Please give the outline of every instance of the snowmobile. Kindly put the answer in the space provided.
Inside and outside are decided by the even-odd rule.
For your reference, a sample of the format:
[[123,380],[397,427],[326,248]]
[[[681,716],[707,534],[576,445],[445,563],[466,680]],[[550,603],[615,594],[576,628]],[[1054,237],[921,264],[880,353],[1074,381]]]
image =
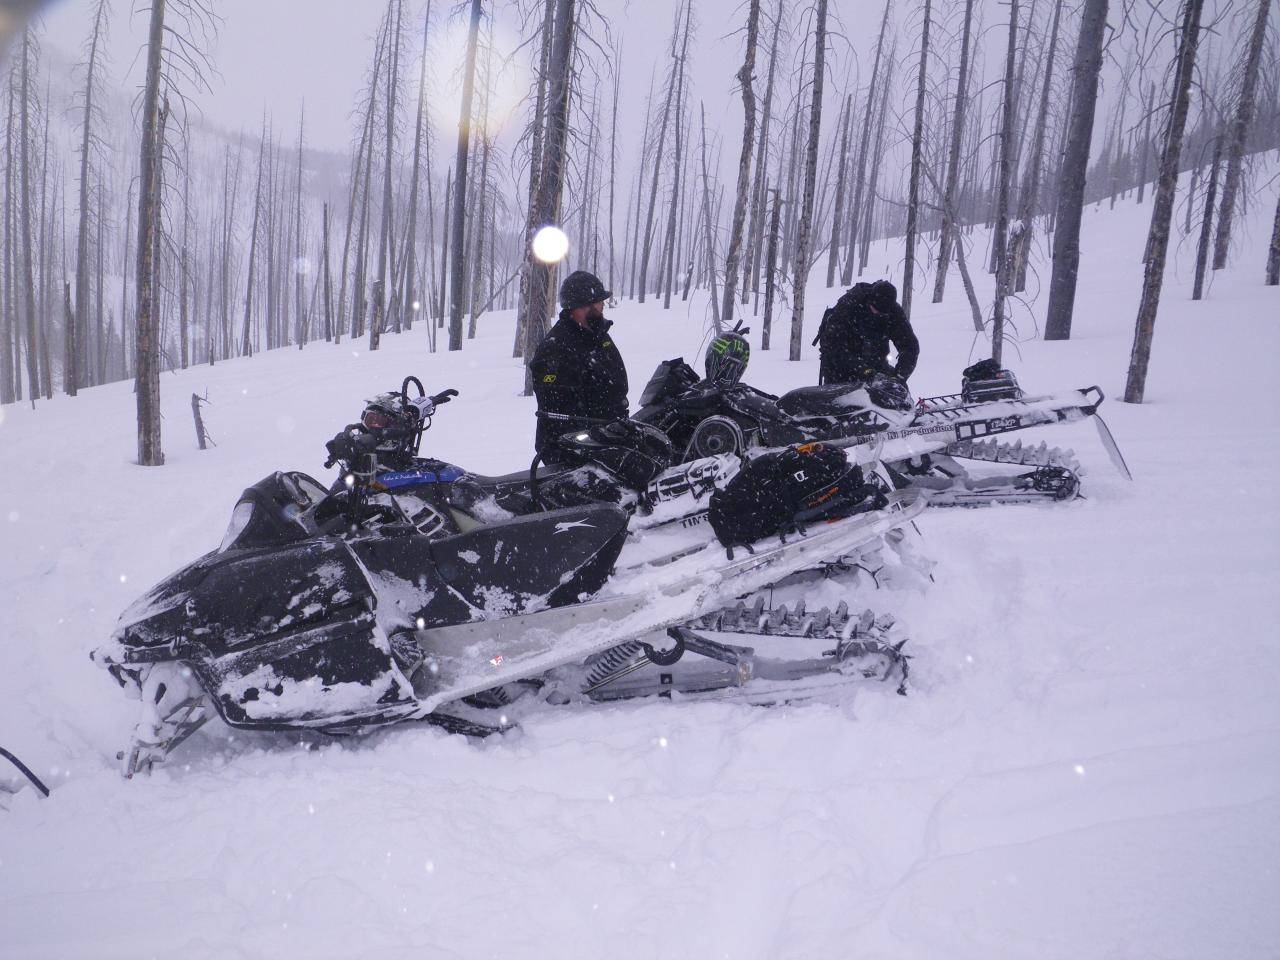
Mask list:
[[[906,658],[889,619],[840,610],[807,612],[800,606],[767,608],[754,593],[807,578],[854,558],[911,522],[925,505],[894,495],[877,508],[830,517],[821,524],[741,550],[726,550],[697,527],[674,526],[647,551],[627,550],[631,513],[618,503],[588,503],[478,521],[469,513],[460,531],[426,530],[376,498],[390,488],[385,471],[346,470],[336,493],[301,472],[277,472],[244,490],[220,546],[159,583],[124,612],[112,637],[91,655],[143,708],[131,741],[120,757],[126,777],[159,762],[214,715],[235,729],[354,733],[416,719],[469,735],[487,735],[508,726],[514,697],[546,704],[659,694],[734,696],[754,702],[789,701],[851,678],[906,681]],[[417,397],[418,422],[372,426],[373,439],[408,428],[419,437],[435,408],[450,396]],[[800,643],[767,657],[723,635],[783,635]]]
[[[681,358],[661,362],[646,386],[635,419],[664,431],[685,460],[711,455],[746,454],[790,444],[818,441],[846,448],[857,463],[884,463],[898,488],[917,495],[927,493],[936,507],[1071,500],[1080,493],[1079,466],[1072,451],[1047,446],[997,442],[994,436],[1027,428],[1092,418],[1112,462],[1127,479],[1132,477],[1098,409],[1105,396],[1097,386],[1034,398],[1025,395],[1012,372],[986,361],[965,370],[961,393],[913,400],[904,381],[889,374],[873,372],[864,381],[797,388],[779,397],[741,383],[750,352],[742,330],[716,337],[707,353],[703,378]],[[992,472],[977,475],[959,461],[976,461],[997,465]],[[722,340],[739,346],[717,350]]]

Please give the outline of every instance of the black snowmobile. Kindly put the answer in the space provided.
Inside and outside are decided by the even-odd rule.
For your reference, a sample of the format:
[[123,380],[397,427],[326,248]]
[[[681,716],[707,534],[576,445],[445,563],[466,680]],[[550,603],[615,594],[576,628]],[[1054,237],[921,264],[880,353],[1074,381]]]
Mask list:
[[910,422],[915,409],[902,381],[882,376],[863,384],[803,387],[778,397],[741,382],[749,359],[748,330],[739,329],[715,338],[707,349],[704,378],[680,357],[659,364],[642,394],[635,419],[664,431],[684,461],[712,455],[743,454],[755,448],[778,448],[794,444],[867,437]]
[[[988,360],[964,370],[961,393],[913,400],[904,380],[878,372],[865,381],[798,388],[778,397],[741,383],[750,356],[743,330],[716,337],[707,351],[703,378],[681,358],[661,362],[647,385],[635,418],[663,430],[686,459],[711,454],[746,454],[790,444],[818,441],[846,448],[858,462],[882,462],[900,490],[928,494],[935,506],[1072,500],[1079,493],[1079,466],[1072,451],[1047,446],[998,443],[993,436],[1031,427],[1074,422],[1091,416],[1111,460],[1125,477],[1130,475],[1111,434],[1096,411],[1105,397],[1097,386],[1044,397],[1026,397],[1013,374]],[[961,459],[1000,465],[986,475],[971,473]]]
[[[159,761],[215,713],[232,728],[350,733],[417,718],[463,733],[486,734],[505,726],[510,710],[495,724],[490,709],[532,690],[538,703],[682,692],[777,702],[803,695],[796,681],[823,687],[848,677],[905,678],[906,659],[890,635],[893,622],[848,612],[735,606],[735,600],[776,584],[789,584],[862,552],[911,521],[924,506],[894,499],[862,512],[839,511],[816,527],[739,551],[726,551],[702,530],[677,530],[685,539],[647,535],[662,549],[623,557],[630,514],[617,503],[592,503],[479,521],[458,509],[466,530],[423,529],[397,505],[378,501],[393,489],[376,463],[376,443],[367,465],[346,470],[335,493],[301,472],[277,472],[243,491],[221,546],[159,583],[125,612],[114,635],[92,655],[128,692],[142,700],[142,714],[121,764],[126,777]],[[419,423],[368,421],[361,436],[387,443],[398,433],[416,439],[447,394],[424,396],[409,403]],[[773,658],[717,637],[721,633],[777,634],[804,641]]]

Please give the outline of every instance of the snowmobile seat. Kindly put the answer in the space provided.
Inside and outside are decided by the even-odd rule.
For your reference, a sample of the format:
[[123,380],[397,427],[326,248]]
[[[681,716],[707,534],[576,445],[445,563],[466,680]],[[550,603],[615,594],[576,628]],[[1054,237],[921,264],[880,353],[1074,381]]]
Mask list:
[[[788,392],[778,399],[778,406],[784,412],[795,417],[818,416],[848,416],[863,404],[856,402],[862,384],[832,384],[797,388]],[[866,393],[861,393],[861,399],[866,400]]]
[[[530,479],[530,472],[528,468],[502,475],[492,476],[470,474],[471,478],[481,487],[488,490],[495,490],[514,486],[521,487],[527,487]],[[538,481],[551,478],[563,473],[572,468],[566,465],[555,465],[549,466],[541,465],[537,468],[536,477]]]

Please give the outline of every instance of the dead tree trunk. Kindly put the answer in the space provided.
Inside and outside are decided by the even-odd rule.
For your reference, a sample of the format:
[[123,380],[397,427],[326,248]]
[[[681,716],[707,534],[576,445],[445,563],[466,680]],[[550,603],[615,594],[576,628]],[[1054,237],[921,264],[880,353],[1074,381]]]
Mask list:
[[771,331],[774,299],[776,288],[776,277],[781,200],[779,191],[776,187],[772,189],[773,201],[769,227],[766,260],[764,318],[761,337],[761,350],[770,350]]
[[155,306],[153,258],[159,222],[159,200],[157,185],[163,146],[159,139],[160,112],[159,91],[164,28],[165,0],[151,0],[146,77],[141,107],[142,131],[140,153],[137,254],[137,320],[135,353],[138,455],[138,463],[145,466],[162,465],[164,460],[161,444],[158,325]]
[[687,9],[680,56],[677,67],[675,132],[671,192],[666,233],[664,243],[664,254],[661,259],[659,274],[660,287],[663,291],[663,308],[669,310],[673,283],[673,277],[676,260],[677,221],[682,187],[680,174],[683,161],[683,139],[682,135],[685,68],[691,23],[691,4]]
[[779,0],[774,22],[760,129],[756,151],[752,212],[752,224],[750,232],[750,272],[743,270],[742,304],[747,305],[750,291],[756,291],[755,310],[759,309],[759,275],[763,252],[762,248],[765,229],[767,171],[769,152],[768,148],[778,44],[784,10],[784,0]]
[[927,78],[927,66],[931,13],[931,0],[924,0],[924,17],[921,38],[921,52],[919,64],[917,97],[912,140],[912,150],[906,230],[903,280],[901,292],[901,303],[905,316],[910,319],[914,277],[916,236],[919,212],[920,169],[922,161],[924,108]]
[[533,113],[525,233],[524,237],[526,266],[522,271],[512,358],[524,355],[525,332],[531,308],[530,272],[533,262],[529,254],[530,246],[537,230],[544,225],[537,222],[541,167],[544,149],[548,65],[554,28],[555,0],[545,0],[544,5],[537,76],[537,91]]
[[463,75],[463,84],[455,167],[452,233],[453,258],[451,263],[450,282],[449,351],[462,350],[463,332],[463,316],[466,294],[466,256],[464,237],[467,208],[466,196],[471,122],[473,108],[475,71],[479,26],[482,12],[480,0],[472,0]]
[[1045,340],[1069,340],[1080,257],[1080,233],[1087,173],[1109,0],[1085,0],[1073,68],[1072,112],[1059,183],[1049,299],[1046,315]]
[[436,327],[441,330],[445,324],[447,279],[447,270],[449,262],[449,243],[451,228],[452,200],[453,196],[452,181],[453,170],[451,168],[446,171],[445,200],[442,224],[442,246],[440,264],[440,276],[438,294]]
[[975,0],[966,0],[962,34],[956,98],[952,122],[950,147],[947,163],[946,182],[942,203],[943,209],[939,240],[939,251],[933,298],[934,303],[942,303],[956,229],[956,222],[954,217],[958,184],[961,149],[964,130],[973,6]]
[[[369,350],[377,350],[387,314],[388,265],[395,260],[391,248],[394,241],[393,171],[395,150],[396,108],[398,98],[399,60],[403,3],[396,1],[394,14],[387,12],[395,18],[388,27],[389,34],[383,182],[383,207],[379,237],[379,250],[377,270],[376,300],[369,335]],[[480,0],[475,0],[477,11]]]
[[241,356],[252,356],[251,325],[254,293],[256,252],[260,218],[262,180],[266,142],[265,121],[264,124],[259,154],[254,196],[254,210],[250,234],[250,245],[248,255],[246,289],[241,340]]
[[869,222],[869,210],[864,214],[864,188],[867,194],[873,194],[875,181],[874,175],[870,187],[866,185],[868,151],[871,145],[873,127],[883,122],[883,113],[874,125],[873,119],[876,115],[877,97],[879,90],[887,91],[888,81],[887,76],[882,79],[880,73],[890,0],[886,2],[878,37],[871,79],[869,84],[854,180],[854,189],[848,221],[848,235],[845,261],[841,279],[842,286],[848,287],[852,284],[856,248],[859,237],[858,227],[862,223]]
[[672,41],[672,68],[667,77],[667,90],[655,153],[651,161],[653,165],[653,174],[642,238],[641,257],[637,300],[641,303],[645,302],[649,260],[651,253],[653,238],[653,223],[655,214],[659,179],[661,171],[665,140],[676,83],[675,67],[676,63],[676,44],[677,36],[673,32]]
[[888,113],[888,100],[891,87],[892,66],[896,55],[896,44],[890,49],[890,55],[885,64],[885,73],[880,92],[880,104],[874,139],[875,147],[866,192],[865,210],[860,214],[862,237],[858,260],[858,271],[859,277],[867,265],[873,231],[873,218],[880,179],[880,173],[885,151],[885,130]]
[[826,22],[828,5],[827,0],[817,0],[814,49],[813,89],[804,177],[804,185],[794,266],[793,295],[793,308],[790,336],[789,360],[800,360],[803,335],[804,301],[810,264],[810,251],[817,159],[821,122],[822,94],[825,71]]
[[7,102],[4,175],[3,246],[0,250],[0,290],[3,294],[3,312],[0,317],[0,402],[11,403],[20,399],[20,373],[16,373],[18,359],[16,352],[18,317],[14,279],[14,260],[18,245],[14,236],[14,192],[13,122],[15,111],[15,87],[11,79],[7,92]]
[[1126,402],[1139,403],[1143,401],[1155,323],[1166,260],[1177,182],[1179,160],[1190,98],[1189,93],[1196,57],[1203,0],[1185,0],[1167,134],[1165,140],[1146,251],[1143,289],[1136,322],[1135,334],[1124,398]]
[[37,305],[35,293],[33,263],[34,251],[32,229],[33,204],[31,184],[30,157],[31,150],[29,130],[30,124],[30,28],[23,33],[22,60],[20,78],[20,114],[19,161],[21,188],[21,208],[23,305],[26,317],[26,359],[29,398],[33,403],[40,392],[37,331],[36,323]]
[[488,39],[486,44],[484,74],[484,95],[480,118],[479,146],[481,158],[476,187],[478,195],[473,205],[471,232],[473,251],[470,261],[470,281],[467,288],[469,319],[466,339],[474,339],[483,295],[483,265],[485,249],[485,224],[488,199],[489,164],[492,139],[489,134],[489,115],[492,92],[492,82],[493,36],[491,19]]
[[[419,203],[419,187],[424,133],[428,54],[428,39],[432,4],[428,1],[423,20],[422,53],[419,82],[419,93],[415,121],[413,156],[410,181],[407,236],[405,245],[406,271],[403,292],[399,299],[408,311],[409,327],[425,298],[417,292],[417,276],[415,270],[417,262],[417,222]],[[423,315],[430,317],[430,311],[426,310]],[[431,155],[428,149],[428,164]]]
[[1021,225],[1013,252],[1014,291],[1020,292],[1025,289],[1028,263],[1033,232],[1033,220],[1039,209],[1039,199],[1053,71],[1063,0],[1055,0],[1041,95],[1030,151],[1030,160],[1023,180],[1017,218]]
[[607,288],[611,291],[615,290],[614,284],[615,272],[615,238],[614,234],[616,166],[617,156],[617,127],[620,79],[622,64],[622,51],[620,43],[614,54],[611,132],[609,164],[608,237],[609,264],[606,281]]
[[[335,332],[335,341],[340,343],[342,332],[346,327],[346,313],[349,258],[352,234],[355,227],[356,206],[360,198],[366,163],[365,158],[372,135],[372,125],[375,108],[381,54],[375,55],[373,76],[369,88],[369,98],[358,144],[352,159],[352,171],[342,257],[340,267],[337,322]],[[380,34],[378,44],[379,50],[383,39]],[[353,331],[357,323],[353,319],[352,326]]]
[[1278,197],[1266,267],[1266,285],[1280,285],[1280,197]]
[[1155,94],[1155,85],[1151,82],[1144,110],[1144,125],[1143,140],[1139,148],[1139,167],[1137,179],[1137,192],[1136,201],[1139,205],[1143,203],[1148,170],[1147,164],[1151,151],[1151,126],[1154,112]]
[[187,369],[189,362],[190,340],[188,306],[190,277],[189,272],[190,200],[189,196],[190,176],[190,154],[188,132],[183,130],[184,151],[183,176],[183,226],[178,268],[179,272],[180,363],[182,368]]
[[1256,0],[1258,8],[1246,55],[1240,91],[1230,132],[1227,164],[1215,243],[1213,268],[1217,270],[1226,267],[1236,199],[1241,179],[1241,166],[1246,143],[1254,117],[1256,91],[1268,14],[1274,0]]
[[79,192],[79,218],[77,232],[77,254],[75,312],[69,316],[67,335],[74,345],[67,355],[73,358],[65,372],[68,394],[75,395],[83,376],[76,363],[82,351],[78,341],[87,329],[89,298],[89,264],[88,237],[90,217],[89,204],[89,154],[93,140],[92,121],[99,43],[106,13],[106,0],[98,0],[86,63],[86,75],[82,116]]
[[[546,125],[536,219],[540,223],[555,223],[559,217],[564,178],[572,78],[572,65],[577,12],[575,0],[556,0],[552,45],[548,60],[548,83],[545,121]],[[525,346],[523,352],[525,363],[525,396],[533,392],[528,365],[547,330],[552,288],[552,266],[532,258],[530,253],[530,311],[525,330]]]
[[832,221],[828,249],[828,259],[826,287],[830,288],[834,286],[838,262],[839,241],[843,224],[844,201],[848,168],[848,143],[852,122],[853,102],[852,95],[848,93],[839,123],[839,156],[836,189],[834,197]]
[[126,345],[126,333],[130,312],[128,306],[128,286],[129,258],[131,247],[132,230],[134,219],[130,208],[133,206],[134,184],[131,178],[126,195],[126,203],[123,215],[125,226],[124,244],[121,255],[121,314],[120,339],[121,379],[127,378],[129,374]]
[[1015,57],[1017,41],[1018,12],[1018,0],[1011,0],[1007,56],[1004,82],[1003,115],[1000,138],[1000,152],[996,218],[992,247],[995,260],[995,293],[992,326],[992,359],[998,364],[1002,362],[1005,299],[1010,287],[1010,261],[1008,247],[1009,199],[1013,170],[1016,110]]
[[1197,253],[1192,300],[1198,300],[1202,298],[1204,282],[1212,233],[1212,225],[1222,147],[1222,138],[1218,137],[1215,142],[1213,157],[1208,180]]
[[324,335],[327,342],[332,340],[334,331],[332,307],[332,282],[330,266],[330,244],[329,205],[326,201],[323,206],[322,229],[323,234],[322,245],[323,292],[324,312]]
[[706,152],[705,106],[700,104],[701,116],[701,158],[703,182],[703,196],[706,257],[710,294],[709,298],[713,316],[713,326],[718,335],[723,329],[719,305],[716,280],[716,263],[713,224],[713,215]]
[[750,0],[748,13],[746,51],[743,64],[737,75],[740,84],[744,113],[743,139],[740,153],[734,207],[726,256],[723,303],[720,315],[725,326],[732,324],[743,230],[745,222],[750,176],[751,155],[755,132],[756,112],[753,79],[756,56],[760,0]]

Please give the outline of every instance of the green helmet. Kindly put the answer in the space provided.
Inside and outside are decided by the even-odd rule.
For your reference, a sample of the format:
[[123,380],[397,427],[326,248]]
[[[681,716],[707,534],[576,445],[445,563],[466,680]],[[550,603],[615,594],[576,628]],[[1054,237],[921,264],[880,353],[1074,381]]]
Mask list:
[[749,342],[742,333],[735,331],[716,336],[709,345],[705,355],[705,369],[706,379],[721,385],[731,385],[740,382],[748,363],[750,352]]

